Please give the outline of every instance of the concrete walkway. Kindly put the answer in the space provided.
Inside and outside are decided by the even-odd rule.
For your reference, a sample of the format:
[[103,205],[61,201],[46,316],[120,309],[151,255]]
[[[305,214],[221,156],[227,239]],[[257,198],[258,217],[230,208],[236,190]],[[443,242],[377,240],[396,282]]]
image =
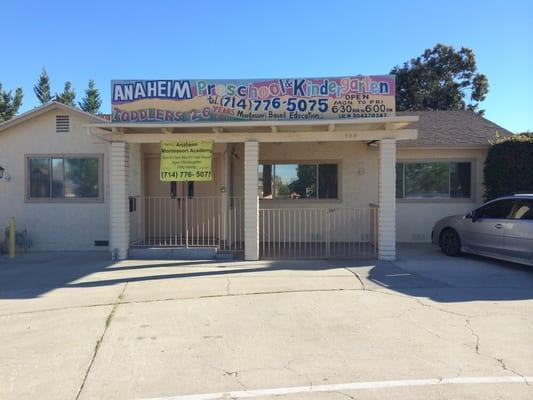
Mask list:
[[[13,261],[0,257],[0,399],[127,399],[169,398],[215,393],[234,392],[233,397],[292,399],[425,399],[430,398],[533,399],[533,381],[528,385],[525,377],[533,376],[533,269],[474,257],[449,259],[430,246],[403,246],[397,263],[343,261],[211,262],[128,261],[112,264],[106,254],[30,254]],[[216,394],[194,398],[231,398]],[[389,381],[405,382],[394,386]]]

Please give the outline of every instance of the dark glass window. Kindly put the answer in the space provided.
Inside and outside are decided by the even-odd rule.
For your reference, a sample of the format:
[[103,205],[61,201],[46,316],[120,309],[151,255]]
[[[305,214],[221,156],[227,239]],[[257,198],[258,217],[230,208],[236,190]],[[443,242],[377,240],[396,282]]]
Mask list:
[[471,163],[467,162],[463,162],[459,163],[450,163],[450,197],[455,198],[467,198],[471,197]]
[[285,199],[289,198],[294,199],[305,199],[316,198],[317,180],[317,165],[295,164],[276,164],[274,167],[274,196],[278,199]]
[[268,164],[263,165],[259,165],[258,174],[258,192],[259,198],[268,199],[272,199],[272,172],[273,166]]
[[449,197],[449,186],[448,169],[449,167],[447,163],[407,163],[404,167],[404,196],[407,198],[422,198]]
[[403,198],[422,199],[429,198],[471,198],[471,162],[399,162],[396,166],[396,198]]
[[59,198],[64,197],[65,192],[64,187],[64,160],[55,158],[52,161],[52,197],[56,197]]
[[41,198],[46,198],[50,197],[50,158],[32,158],[29,163],[30,185],[30,197]]
[[512,200],[500,200],[488,204],[480,208],[476,212],[476,218],[499,219],[505,219],[509,217],[512,209],[514,201]]
[[336,199],[338,196],[338,185],[337,164],[318,164],[318,198],[323,199]]
[[258,191],[260,199],[334,199],[338,198],[338,168],[336,164],[260,164],[258,171]]
[[194,196],[194,191],[195,193],[194,186],[194,181],[191,181],[187,182],[187,195],[189,198],[193,198]]
[[396,166],[396,197],[399,198],[403,198],[403,194],[404,170],[404,164],[402,163],[397,163]]
[[91,199],[98,198],[100,194],[100,184],[99,179],[100,173],[99,158],[49,158],[31,157],[29,161],[29,197],[42,199],[51,198],[86,198]]

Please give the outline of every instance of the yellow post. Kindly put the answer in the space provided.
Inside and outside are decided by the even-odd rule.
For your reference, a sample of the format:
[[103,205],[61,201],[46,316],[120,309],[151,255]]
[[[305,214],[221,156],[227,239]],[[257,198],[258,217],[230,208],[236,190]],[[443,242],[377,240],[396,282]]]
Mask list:
[[15,255],[15,248],[16,240],[15,242],[16,230],[16,225],[15,218],[11,217],[9,223],[9,241],[8,245],[9,251],[9,257],[14,259]]

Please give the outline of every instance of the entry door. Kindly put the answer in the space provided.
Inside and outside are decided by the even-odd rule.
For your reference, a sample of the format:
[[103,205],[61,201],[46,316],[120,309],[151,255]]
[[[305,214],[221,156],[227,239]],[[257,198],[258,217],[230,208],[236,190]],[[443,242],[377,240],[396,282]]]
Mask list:
[[213,154],[212,169],[212,180],[204,182],[200,181],[193,182],[189,185],[186,181],[182,183],[178,182],[178,189],[181,183],[181,192],[185,199],[187,210],[187,224],[188,236],[190,239],[190,245],[196,245],[200,246],[209,245],[217,245],[220,232],[221,220],[220,171],[220,158],[219,154]]
[[500,255],[504,254],[504,234],[507,227],[508,219],[513,206],[513,200],[500,200],[489,203],[475,211],[475,219],[465,219],[463,239],[465,246],[475,251]]
[[215,234],[219,233],[220,209],[220,158],[219,154],[213,154],[212,175],[212,181],[202,182],[176,182],[174,191],[171,182],[161,182],[160,177],[160,158],[145,158],[145,223],[147,235],[151,238],[151,245],[185,245],[185,237],[189,238],[189,244],[207,245],[216,242]]
[[144,200],[145,228],[148,244],[155,246],[176,245],[185,245],[184,241],[185,233],[185,213],[184,209],[182,189],[180,184],[178,184],[178,194],[174,197],[171,196],[171,186],[170,182],[162,182],[160,179],[160,158],[145,158],[145,195]]

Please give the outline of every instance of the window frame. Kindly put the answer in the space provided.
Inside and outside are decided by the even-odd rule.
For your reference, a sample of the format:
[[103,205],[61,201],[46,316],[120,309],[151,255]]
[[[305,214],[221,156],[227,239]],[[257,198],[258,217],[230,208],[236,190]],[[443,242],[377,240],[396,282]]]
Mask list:
[[296,202],[313,203],[342,203],[342,160],[338,159],[320,159],[300,160],[302,159],[295,160],[291,159],[287,160],[279,160],[259,160],[258,165],[271,164],[271,165],[278,164],[283,164],[287,165],[294,164],[301,164],[305,165],[312,164],[335,164],[337,167],[337,197],[328,199],[326,198],[300,198],[296,199],[292,198],[276,198],[274,197],[270,199],[266,198],[259,198],[259,201],[293,204]]
[[[424,163],[470,163],[471,168],[470,171],[470,197],[428,197],[424,198],[408,197],[396,198],[396,202],[403,203],[469,203],[476,202],[477,193],[476,180],[476,164],[477,160],[472,158],[431,158],[425,159],[397,158],[395,165],[395,172],[397,163],[409,164]],[[402,189],[405,194],[405,167],[403,170],[404,176]],[[448,182],[448,187],[450,190],[450,176]]]
[[[104,203],[104,154],[100,153],[33,153],[24,155],[25,202],[28,203]],[[50,196],[46,198],[42,197],[31,197],[30,194],[30,170],[29,168],[30,160],[34,158],[48,158],[69,159],[77,158],[81,159],[86,158],[91,158],[98,159],[98,197],[55,197],[57,198],[52,197],[52,192],[50,192]]]

